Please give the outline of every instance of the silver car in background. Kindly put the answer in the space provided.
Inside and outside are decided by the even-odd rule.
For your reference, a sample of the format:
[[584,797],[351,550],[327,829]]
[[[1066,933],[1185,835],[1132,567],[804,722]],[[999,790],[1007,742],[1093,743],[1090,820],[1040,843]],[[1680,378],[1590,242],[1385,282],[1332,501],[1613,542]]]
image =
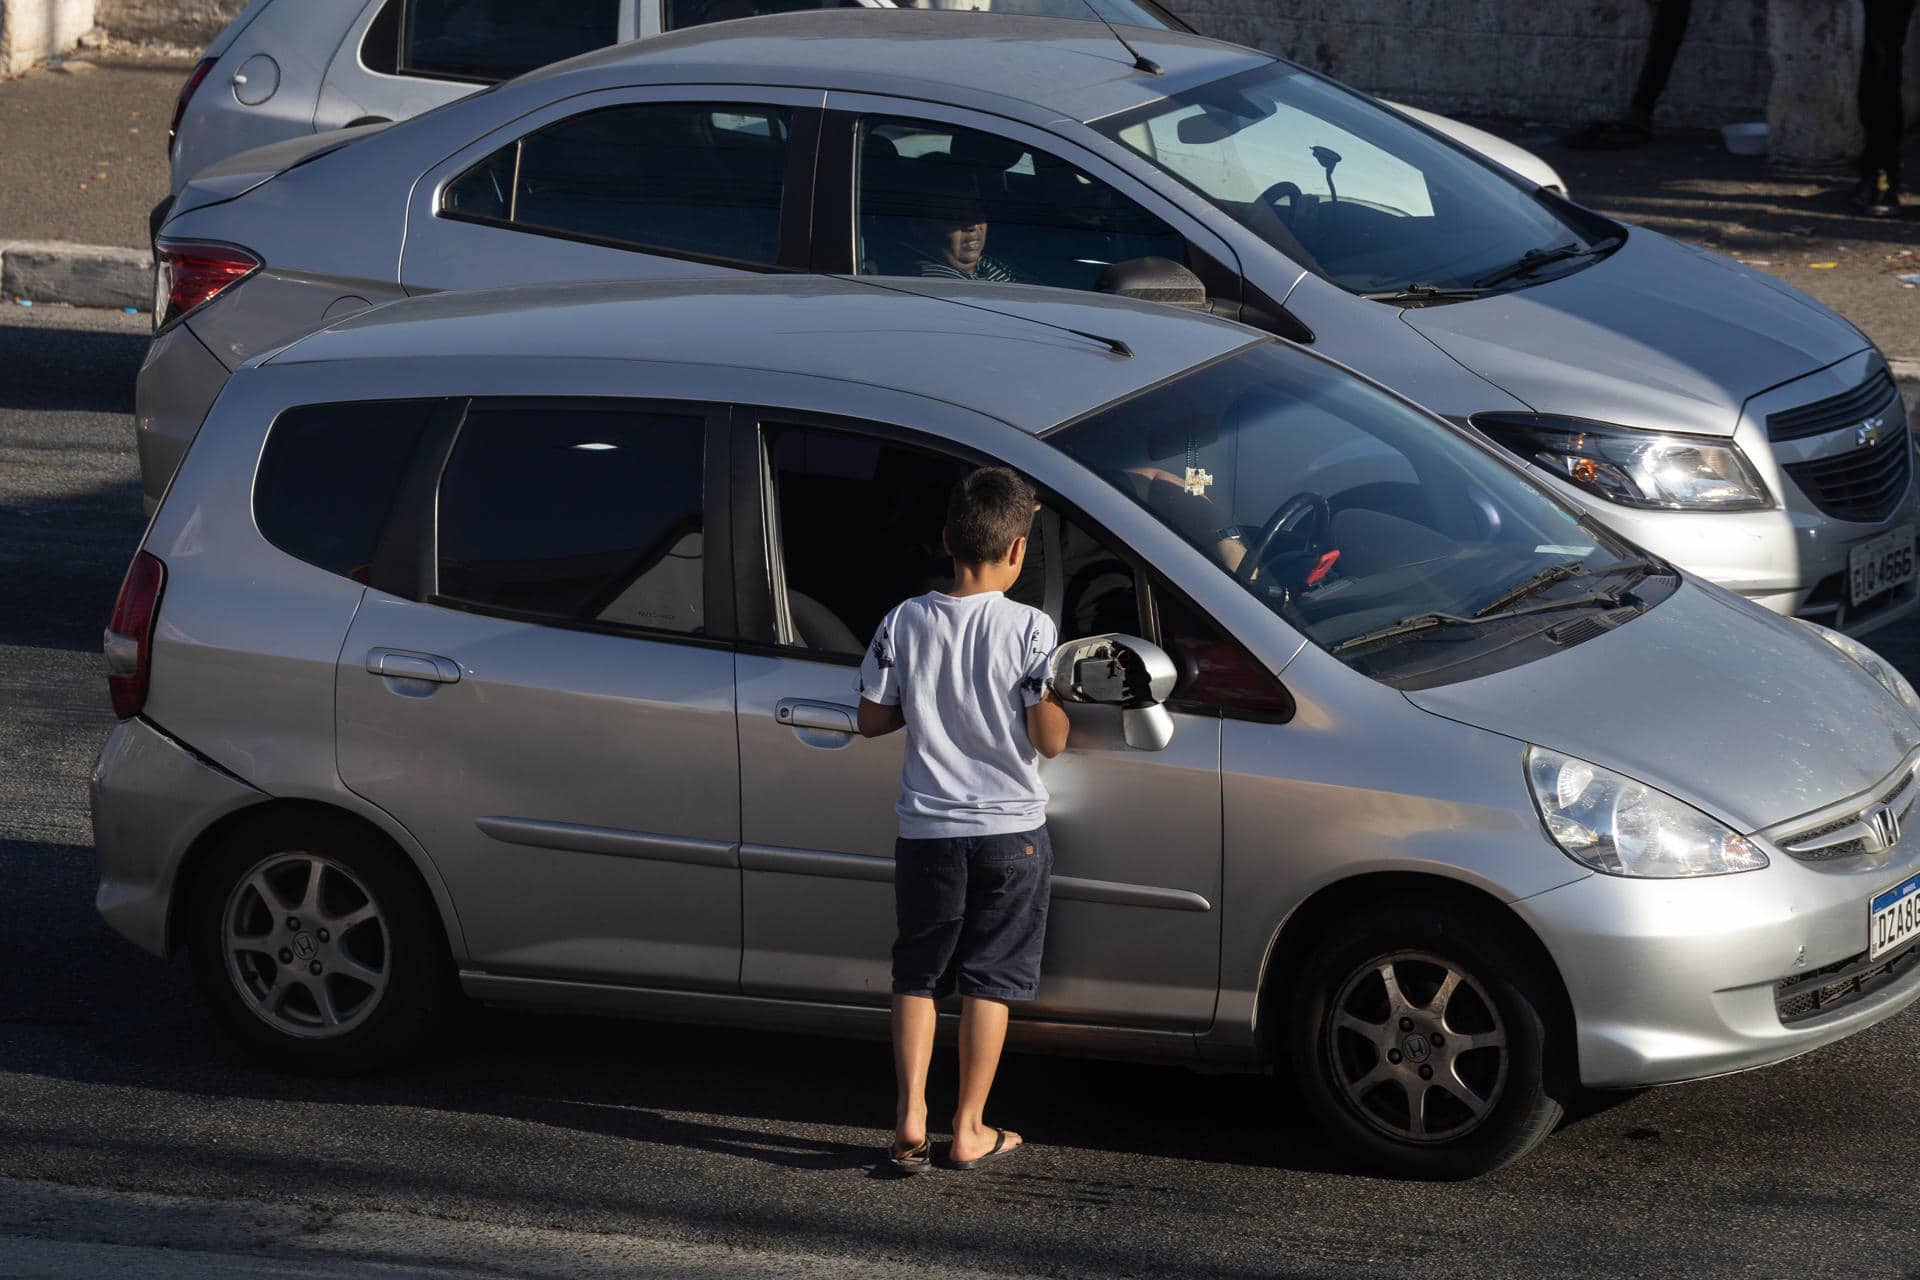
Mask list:
[[1185,302],[1315,347],[1524,457],[1559,495],[1639,543],[1770,608],[1859,633],[1915,605],[1913,453],[1904,407],[1881,354],[1844,319],[1768,276],[1545,194],[1336,83],[1255,51],[1166,31],[1130,28],[1129,41],[1163,73],[1141,72],[1113,35],[1091,22],[927,12],[812,12],[716,24],[581,56],[398,124],[294,140],[229,158],[189,182],[159,239],[161,329],[138,382],[138,436],[149,503],[232,368],[343,314],[402,295],[537,282],[783,271],[908,275],[929,269],[925,243],[944,217],[983,217],[992,272],[1018,281]]
[[954,479],[988,461],[1019,469],[1043,495],[1017,597],[1049,612],[1067,639],[1053,668],[1074,724],[1067,752],[1042,765],[1058,862],[1040,1001],[1020,1009],[1012,1034],[1022,1047],[1252,1069],[1278,1062],[1344,1154],[1418,1177],[1472,1176],[1517,1158],[1552,1130],[1572,1089],[1668,1083],[1773,1063],[1876,1024],[1920,996],[1920,844],[1908,837],[1920,757],[1920,697],[1853,639],[1771,613],[1643,553],[1554,497],[1511,455],[1309,352],[1215,318],[1084,293],[934,281],[880,283],[798,276],[445,294],[368,311],[246,365],[223,391],[135,556],[106,637],[118,725],[92,779],[101,914],[156,955],[184,945],[221,1024],[268,1059],[305,1070],[367,1069],[421,1046],[455,999],[884,1036],[900,740],[859,738],[852,681],[867,637],[893,602],[946,583],[939,515]]
[[[893,0],[576,0],[564,5],[535,5],[519,0],[255,0],[211,42],[181,88],[171,138],[170,200],[199,170],[246,149],[343,127],[408,118],[536,67],[614,43],[723,20],[812,8],[893,8]],[[947,0],[933,7],[1089,20],[1188,31],[1192,28],[1151,0]],[[1540,157],[1483,130],[1412,107],[1396,108],[1515,171],[1530,182],[1566,194],[1562,178]]]

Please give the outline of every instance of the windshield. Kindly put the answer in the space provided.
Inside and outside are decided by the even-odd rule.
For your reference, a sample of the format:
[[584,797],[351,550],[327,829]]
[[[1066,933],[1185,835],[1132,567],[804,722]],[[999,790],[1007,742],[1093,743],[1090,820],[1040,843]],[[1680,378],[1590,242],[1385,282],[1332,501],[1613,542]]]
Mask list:
[[1514,641],[1593,612],[1617,624],[1620,592],[1649,571],[1667,573],[1552,499],[1453,429],[1339,369],[1274,343],[1263,343],[1060,429],[1048,439],[1148,510],[1314,643],[1382,679],[1443,666],[1459,679],[1463,660],[1501,648],[1504,666],[1520,660]]
[[[1491,168],[1370,100],[1317,75],[1277,62],[1180,93],[1141,109],[1099,122],[1094,126],[1149,159],[1299,264],[1356,293],[1392,295],[1421,286],[1443,288],[1516,287],[1583,266],[1617,234],[1597,218],[1583,226]],[[1554,265],[1490,281],[1528,257],[1555,250]]]

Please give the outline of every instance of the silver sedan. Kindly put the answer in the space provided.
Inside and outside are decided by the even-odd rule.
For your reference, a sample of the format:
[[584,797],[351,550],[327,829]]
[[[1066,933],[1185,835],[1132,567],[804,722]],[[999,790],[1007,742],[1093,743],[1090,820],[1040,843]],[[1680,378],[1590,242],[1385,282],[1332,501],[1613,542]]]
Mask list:
[[1073,702],[1070,748],[1045,766],[1058,869],[1041,996],[1014,1028],[1023,1047],[1254,1068],[1281,1062],[1336,1144],[1351,1156],[1421,1177],[1471,1176],[1517,1158],[1551,1131],[1572,1089],[1668,1083],[1776,1062],[1871,1026],[1920,996],[1920,844],[1907,837],[1920,762],[1920,697],[1858,641],[1768,612],[1629,544],[1554,496],[1512,455],[1312,353],[1211,317],[1087,294],[977,284],[784,277],[446,294],[368,311],[250,364],[223,391],[137,552],[106,637],[118,726],[93,776],[101,913],[155,954],[184,944],[220,1021],[251,1048],[298,1069],[366,1069],[419,1047],[455,998],[884,1036],[898,740],[857,736],[852,681],[863,643],[886,607],[945,582],[938,517],[953,479],[986,460],[1018,468],[1044,495],[1019,595],[1058,621],[1055,685]]
[[1848,322],[1774,279],[1547,194],[1359,93],[1253,50],[1168,31],[1128,28],[1129,50],[1095,22],[867,9],[726,22],[583,55],[394,126],[296,139],[227,159],[189,182],[159,238],[161,332],[140,379],[137,403],[146,494],[154,501],[226,374],[244,360],[369,303],[409,294],[534,282],[803,270],[1023,282],[1182,301],[1318,348],[1457,422],[1471,422],[1538,470],[1541,483],[1630,538],[1770,608],[1861,633],[1915,605],[1913,456],[1904,406],[1879,352]]

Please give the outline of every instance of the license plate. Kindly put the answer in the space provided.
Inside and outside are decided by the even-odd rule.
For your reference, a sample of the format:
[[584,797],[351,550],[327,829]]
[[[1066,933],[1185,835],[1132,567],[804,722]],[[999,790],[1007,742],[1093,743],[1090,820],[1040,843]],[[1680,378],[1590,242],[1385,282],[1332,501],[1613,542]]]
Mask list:
[[1851,604],[1856,606],[1877,595],[1912,580],[1915,576],[1915,535],[1913,526],[1901,526],[1885,534],[1855,546],[1849,553],[1849,573]]
[[1920,874],[1875,896],[1870,902],[1869,961],[1900,947],[1920,934]]

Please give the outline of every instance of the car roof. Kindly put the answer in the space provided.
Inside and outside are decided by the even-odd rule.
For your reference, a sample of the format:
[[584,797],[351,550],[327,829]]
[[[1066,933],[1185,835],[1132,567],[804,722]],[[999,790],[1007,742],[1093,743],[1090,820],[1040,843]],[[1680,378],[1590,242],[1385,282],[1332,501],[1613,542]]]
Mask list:
[[1275,59],[1253,50],[1172,30],[1121,27],[1127,42],[1163,69],[1160,74],[1143,73],[1114,34],[1098,22],[978,12],[859,8],[799,12],[715,23],[607,47],[530,72],[499,90],[544,101],[557,96],[634,83],[685,83],[777,85],[926,97],[927,86],[943,86],[957,104],[1010,99],[1085,122],[1142,105]]
[[506,289],[439,293],[389,304],[336,323],[258,361],[264,365],[476,357],[489,360],[596,359],[762,370],[863,384],[948,402],[1036,433],[1251,343],[1269,340],[1252,330],[1199,313],[1099,294],[1035,287],[908,279],[872,281],[826,276],[730,276],[696,280],[519,286]]

